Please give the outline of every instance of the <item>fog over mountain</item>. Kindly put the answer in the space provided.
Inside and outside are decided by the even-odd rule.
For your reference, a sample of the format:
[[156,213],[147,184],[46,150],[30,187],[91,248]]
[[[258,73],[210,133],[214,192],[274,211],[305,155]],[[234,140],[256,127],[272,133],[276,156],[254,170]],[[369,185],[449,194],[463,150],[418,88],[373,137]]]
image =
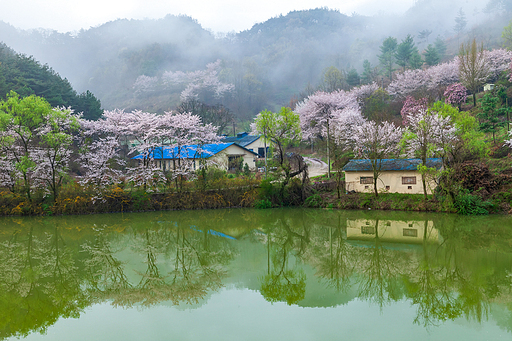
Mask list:
[[[272,109],[288,104],[291,98],[308,87],[317,87],[326,68],[333,66],[347,73],[352,69],[362,72],[365,58],[374,67],[378,65],[379,48],[386,37],[395,37],[399,42],[408,35],[412,36],[420,53],[438,38],[446,44],[445,60],[457,54],[459,44],[474,38],[488,48],[501,46],[501,31],[510,22],[510,1],[491,0],[487,2],[459,0],[452,1],[432,0],[419,0],[403,14],[380,14],[372,16],[348,15],[325,8],[289,12],[254,25],[251,29],[236,33],[216,34],[203,28],[199,22],[185,15],[168,15],[161,19],[117,20],[71,34],[48,30],[22,30],[0,21],[0,40],[19,53],[33,56],[43,64],[47,64],[69,81],[79,93],[90,89],[102,102],[103,108],[140,109],[157,112],[174,109],[181,102],[180,95],[187,84],[170,84],[162,77],[168,72],[206,70],[208,64],[221,59],[220,68],[214,72],[221,82],[235,85],[234,93],[217,100],[243,121],[265,108]],[[154,84],[142,91],[133,85],[144,76]],[[460,31],[455,30],[456,20],[462,17],[466,23]]]

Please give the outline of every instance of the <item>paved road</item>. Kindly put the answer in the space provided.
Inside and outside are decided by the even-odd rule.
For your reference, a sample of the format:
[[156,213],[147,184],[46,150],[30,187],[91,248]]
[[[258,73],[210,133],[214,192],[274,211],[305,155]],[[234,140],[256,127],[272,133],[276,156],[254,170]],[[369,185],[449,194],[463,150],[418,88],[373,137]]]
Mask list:
[[319,159],[315,158],[312,158],[304,157],[305,162],[308,164],[309,177],[313,177],[325,174],[328,172],[328,168],[327,163],[324,162]]

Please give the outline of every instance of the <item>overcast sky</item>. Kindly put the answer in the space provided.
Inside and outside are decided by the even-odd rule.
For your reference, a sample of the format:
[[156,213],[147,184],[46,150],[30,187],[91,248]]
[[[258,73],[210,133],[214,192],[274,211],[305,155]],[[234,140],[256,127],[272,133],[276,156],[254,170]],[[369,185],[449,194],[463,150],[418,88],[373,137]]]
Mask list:
[[39,28],[52,29],[62,32],[76,31],[82,28],[87,29],[117,19],[125,18],[132,19],[141,19],[145,18],[156,19],[161,18],[168,14],[185,14],[195,19],[205,28],[217,32],[243,31],[250,28],[256,23],[262,22],[281,14],[286,15],[289,11],[326,7],[339,10],[343,13],[349,15],[355,12],[364,15],[373,15],[380,12],[391,13],[402,13],[413,4],[415,0],[282,0],[173,0],[80,0],[0,0],[0,19],[18,28],[26,29]]

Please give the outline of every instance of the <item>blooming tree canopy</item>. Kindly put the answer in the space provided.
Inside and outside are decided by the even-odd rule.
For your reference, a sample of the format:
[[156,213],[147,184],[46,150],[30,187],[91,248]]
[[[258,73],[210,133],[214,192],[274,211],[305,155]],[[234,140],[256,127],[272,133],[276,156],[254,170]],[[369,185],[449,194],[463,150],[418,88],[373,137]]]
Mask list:
[[426,176],[429,170],[426,165],[427,159],[438,154],[444,155],[446,148],[456,137],[456,130],[452,125],[450,117],[443,117],[436,112],[423,109],[418,112],[412,114],[408,116],[409,124],[404,135],[407,153],[411,156],[419,157],[422,161],[422,165],[420,171],[422,174],[422,181],[425,199],[427,197]]
[[403,124],[406,125],[408,124],[408,116],[412,114],[415,114],[421,111],[426,110],[428,106],[427,99],[425,98],[421,98],[417,100],[413,97],[412,96],[408,96],[405,101],[403,106],[401,110],[401,115],[403,120]]
[[199,70],[191,72],[185,72],[179,71],[173,72],[169,71],[164,73],[162,76],[163,83],[168,85],[179,84],[186,84],[186,88],[181,92],[181,100],[186,101],[190,99],[197,99],[208,104],[212,104],[212,100],[218,100],[234,90],[234,85],[232,84],[221,82],[217,76],[221,66],[221,61],[217,60],[216,62],[207,64],[206,70]]
[[399,143],[402,137],[402,129],[389,122],[382,122],[380,125],[373,121],[365,121],[364,123],[356,127],[353,136],[355,153],[360,157],[369,160],[373,170],[374,192],[378,197],[377,182],[382,170],[382,159],[393,155],[397,153],[399,149]]
[[330,175],[330,144],[333,137],[333,133],[336,133],[336,142],[342,140],[344,128],[339,125],[351,122],[355,119],[360,121],[363,119],[361,115],[360,104],[363,100],[371,96],[378,88],[377,84],[373,83],[355,88],[348,92],[341,90],[335,91],[330,93],[319,91],[311,95],[302,102],[298,104],[295,110],[299,115],[303,139],[315,139],[320,137],[326,139],[329,171]]
[[465,86],[460,83],[454,83],[447,87],[444,93],[445,101],[446,103],[454,105],[458,105],[460,108],[460,104],[465,102],[467,98],[467,90]]

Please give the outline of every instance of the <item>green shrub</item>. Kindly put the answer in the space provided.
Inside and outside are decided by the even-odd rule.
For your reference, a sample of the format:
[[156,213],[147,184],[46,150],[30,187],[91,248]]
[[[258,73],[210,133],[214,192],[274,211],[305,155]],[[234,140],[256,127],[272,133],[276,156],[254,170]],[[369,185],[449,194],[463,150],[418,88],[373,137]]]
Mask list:
[[457,196],[455,201],[454,206],[458,213],[464,215],[485,215],[489,214],[488,208],[492,205],[488,202],[484,202],[480,197],[469,193],[465,193]]
[[323,205],[323,201],[322,197],[318,194],[314,194],[305,199],[305,206],[308,207],[320,207]]
[[266,199],[261,199],[263,200],[256,201],[254,205],[256,209],[265,209],[272,208],[272,203],[270,200]]

